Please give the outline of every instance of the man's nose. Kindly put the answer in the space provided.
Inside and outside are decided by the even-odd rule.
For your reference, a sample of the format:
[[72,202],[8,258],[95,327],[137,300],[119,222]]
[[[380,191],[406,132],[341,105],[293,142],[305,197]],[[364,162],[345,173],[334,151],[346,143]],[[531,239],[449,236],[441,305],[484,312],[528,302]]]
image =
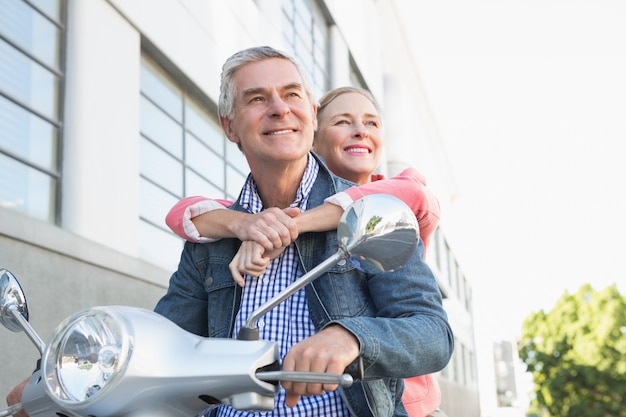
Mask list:
[[290,108],[287,102],[286,102],[279,96],[273,96],[270,101],[270,107],[269,112],[271,116],[276,117],[282,117],[290,112]]

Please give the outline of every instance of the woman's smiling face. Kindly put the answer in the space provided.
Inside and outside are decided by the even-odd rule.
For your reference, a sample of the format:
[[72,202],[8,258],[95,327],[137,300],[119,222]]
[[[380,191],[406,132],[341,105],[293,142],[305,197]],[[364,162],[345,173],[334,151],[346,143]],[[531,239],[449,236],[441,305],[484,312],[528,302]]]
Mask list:
[[340,95],[335,98],[323,108],[319,108],[318,129],[314,143],[314,151],[323,158],[330,170],[338,176],[359,184],[371,182],[371,175],[380,163],[382,142],[382,129],[380,117],[375,104],[363,95],[357,92],[348,92]]

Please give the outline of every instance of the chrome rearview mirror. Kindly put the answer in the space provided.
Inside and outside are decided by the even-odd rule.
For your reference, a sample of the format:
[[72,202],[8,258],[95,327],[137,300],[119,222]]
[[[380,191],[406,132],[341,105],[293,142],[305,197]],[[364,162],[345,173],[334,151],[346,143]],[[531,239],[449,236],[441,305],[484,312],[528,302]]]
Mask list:
[[5,269],[0,269],[0,322],[8,329],[15,332],[18,332],[23,330],[19,320],[13,311],[19,314],[28,322],[29,316],[25,295],[18,281],[12,273]]
[[8,329],[15,332],[24,331],[38,349],[43,356],[45,348],[45,344],[28,322],[29,316],[25,295],[16,277],[9,271],[5,269],[0,269],[0,322]]
[[364,197],[354,202],[344,213],[337,230],[340,247],[347,255],[355,267],[365,272],[373,273],[397,270],[404,265],[413,254],[418,243],[419,229],[415,215],[405,203],[393,196],[382,194],[377,194]]
[[357,268],[367,273],[377,273],[396,270],[404,265],[413,254],[419,241],[419,228],[414,214],[408,206],[398,198],[384,194],[373,194],[361,198],[352,203],[343,213],[337,231],[339,248],[337,252],[288,286],[277,295],[253,311],[238,334],[238,338],[244,340],[257,340],[259,336],[256,326],[258,319],[299,290],[326,272],[342,259],[350,259]]

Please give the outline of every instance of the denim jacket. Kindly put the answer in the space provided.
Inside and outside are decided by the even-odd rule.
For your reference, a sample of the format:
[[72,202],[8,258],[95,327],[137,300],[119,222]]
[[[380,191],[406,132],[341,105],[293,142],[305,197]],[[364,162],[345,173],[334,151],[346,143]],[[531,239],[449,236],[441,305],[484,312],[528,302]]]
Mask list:
[[[442,306],[441,295],[431,270],[423,261],[423,245],[420,241],[415,253],[405,266],[394,272],[366,274],[354,268],[351,263],[342,261],[306,287],[310,315],[316,329],[320,330],[332,323],[338,323],[356,336],[360,344],[360,353],[364,366],[364,380],[355,382],[351,387],[338,389],[353,416],[407,416],[401,401],[404,378],[436,372],[444,368],[450,359],[453,349],[453,334]],[[212,244],[185,243],[178,270],[172,275],[167,293],[154,309],[189,332],[210,337],[231,337],[235,319],[240,304],[241,288],[234,283],[228,267],[240,244],[238,239],[223,239]],[[337,231],[301,234],[295,242],[302,269],[306,272],[338,251]],[[320,169],[308,202],[309,208],[323,204],[325,198],[354,184],[333,176],[320,161]],[[237,210],[244,210],[237,202],[231,208]]]

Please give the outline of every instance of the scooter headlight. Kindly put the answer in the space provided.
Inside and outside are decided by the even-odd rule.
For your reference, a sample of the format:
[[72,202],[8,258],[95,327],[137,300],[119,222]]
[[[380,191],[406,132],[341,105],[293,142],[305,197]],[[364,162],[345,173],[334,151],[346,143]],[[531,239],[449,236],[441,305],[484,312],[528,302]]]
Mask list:
[[95,308],[72,315],[60,325],[46,350],[43,361],[43,369],[46,380],[46,388],[51,397],[58,403],[69,408],[81,408],[93,403],[116,385],[116,381],[124,374],[132,351],[130,327],[122,316],[108,312],[104,309]]

